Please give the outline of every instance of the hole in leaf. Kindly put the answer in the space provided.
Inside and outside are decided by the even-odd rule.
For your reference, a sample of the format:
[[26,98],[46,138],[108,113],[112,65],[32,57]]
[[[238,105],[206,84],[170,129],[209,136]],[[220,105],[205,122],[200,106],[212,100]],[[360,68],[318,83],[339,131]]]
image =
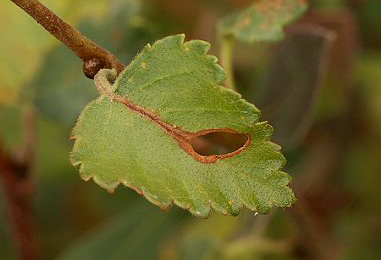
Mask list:
[[197,137],[192,140],[191,144],[195,152],[196,152],[200,155],[204,156],[217,155],[223,155],[231,153],[236,151],[245,145],[249,138],[245,134],[226,132],[220,131],[222,132],[214,132],[203,135]]

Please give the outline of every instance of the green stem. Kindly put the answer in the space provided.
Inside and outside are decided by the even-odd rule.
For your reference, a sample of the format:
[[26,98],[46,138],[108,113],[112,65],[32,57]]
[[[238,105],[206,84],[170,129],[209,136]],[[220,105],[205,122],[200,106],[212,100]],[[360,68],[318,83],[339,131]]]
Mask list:
[[236,88],[234,75],[233,56],[234,42],[234,38],[229,36],[226,36],[222,38],[221,45],[221,53],[220,58],[221,56],[221,62],[223,67],[226,71],[227,72],[227,76],[226,87],[230,89],[235,91],[237,90]]

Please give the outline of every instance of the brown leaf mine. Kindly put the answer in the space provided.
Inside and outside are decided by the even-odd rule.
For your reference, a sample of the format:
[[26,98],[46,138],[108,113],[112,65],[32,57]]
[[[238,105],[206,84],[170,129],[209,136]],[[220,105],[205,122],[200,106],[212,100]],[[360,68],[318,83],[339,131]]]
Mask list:
[[[201,163],[215,163],[220,159],[224,159],[233,157],[244,151],[251,144],[251,136],[248,134],[243,134],[231,129],[226,128],[220,129],[208,129],[199,131],[195,133],[187,131],[177,126],[172,125],[164,121],[160,116],[145,108],[135,104],[125,97],[115,94],[114,87],[111,82],[115,80],[116,74],[116,70],[103,70],[93,78],[100,94],[103,96],[107,96],[112,100],[124,104],[126,108],[148,119],[157,125],[176,140],[181,148],[187,153]],[[202,142],[204,147],[201,147]]]
[[[251,142],[251,135],[239,133],[231,129],[212,129],[202,130],[195,133],[189,132],[179,127],[176,127],[164,121],[157,115],[143,108],[132,103],[124,97],[114,96],[113,98],[127,106],[131,110],[138,113],[142,116],[147,118],[160,127],[168,134],[174,138],[182,149],[201,163],[214,163],[221,159],[231,158],[237,155],[247,149]],[[208,152],[204,152],[200,149],[200,142],[209,142],[208,147],[213,149]],[[218,146],[222,151],[215,154],[212,150]]]
[[196,152],[202,156],[223,155],[231,153],[239,149],[245,145],[248,140],[248,136],[244,134],[237,133],[228,131],[218,131],[214,132],[211,132],[207,134],[198,136],[192,140],[191,144],[193,148]]

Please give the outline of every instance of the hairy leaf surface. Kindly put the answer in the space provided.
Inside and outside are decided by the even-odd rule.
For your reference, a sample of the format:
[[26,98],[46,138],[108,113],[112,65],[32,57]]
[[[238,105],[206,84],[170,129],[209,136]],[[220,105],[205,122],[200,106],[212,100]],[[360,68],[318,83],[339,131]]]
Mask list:
[[219,25],[220,34],[227,36],[232,36],[241,41],[250,43],[258,41],[278,41],[284,37],[283,27],[287,25],[302,15],[307,8],[307,3],[303,0],[261,0],[255,2],[253,5],[246,9],[229,15],[222,19]]
[[[167,208],[173,203],[185,209],[189,209],[192,214],[203,217],[208,216],[212,208],[223,214],[237,215],[244,206],[256,212],[267,213],[272,206],[286,207],[291,206],[295,199],[291,190],[287,185],[291,178],[280,170],[285,163],[285,159],[279,151],[279,146],[269,141],[273,129],[265,122],[259,122],[260,112],[255,106],[242,99],[240,95],[221,86],[225,78],[225,74],[214,56],[207,55],[210,45],[202,41],[194,41],[184,42],[184,35],[166,37],[152,45],[148,45],[118,77],[112,86],[109,82],[114,71],[104,70],[97,74],[95,81],[101,95],[84,109],[73,131],[75,143],[71,156],[72,163],[80,168],[80,174],[86,180],[91,178],[102,187],[112,191],[120,184],[133,188],[153,203],[163,208]],[[200,136],[214,132],[239,133],[246,135],[247,141],[242,147],[228,154],[203,156],[195,152],[192,142]]]

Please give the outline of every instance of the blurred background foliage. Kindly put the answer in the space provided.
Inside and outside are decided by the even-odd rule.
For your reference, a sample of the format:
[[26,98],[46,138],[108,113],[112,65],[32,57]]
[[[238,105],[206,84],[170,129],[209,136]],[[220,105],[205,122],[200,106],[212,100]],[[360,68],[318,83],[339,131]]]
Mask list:
[[[72,143],[69,139],[71,129],[81,109],[97,95],[93,82],[83,76],[81,62],[30,18],[9,1],[2,1],[0,11],[0,136],[5,150],[16,154],[26,138],[25,111],[34,106],[36,135],[36,195],[33,206],[35,210],[41,258],[66,260],[87,259],[190,259],[277,259],[281,260],[312,259],[381,260],[381,10],[381,0],[311,0],[309,12],[294,25],[288,27],[286,39],[276,44],[238,44],[235,49],[234,64],[237,86],[246,99],[256,104],[262,111],[262,120],[268,120],[275,128],[274,139],[281,144],[288,160],[286,169],[293,177],[293,187],[299,200],[292,209],[275,210],[268,216],[255,216],[249,211],[237,217],[226,217],[214,214],[207,220],[197,219],[174,207],[167,212],[161,211],[131,190],[119,188],[112,196],[91,182],[83,182],[69,162],[68,157]],[[117,55],[127,65],[145,44],[171,34],[185,33],[188,39],[202,39],[212,43],[212,53],[218,56],[220,42],[217,34],[216,25],[219,18],[235,9],[248,6],[254,0],[100,0],[86,1],[64,0],[43,0],[44,3],[90,38]],[[12,243],[10,224],[6,214],[3,195],[0,190],[0,259],[15,259],[16,253]]]

